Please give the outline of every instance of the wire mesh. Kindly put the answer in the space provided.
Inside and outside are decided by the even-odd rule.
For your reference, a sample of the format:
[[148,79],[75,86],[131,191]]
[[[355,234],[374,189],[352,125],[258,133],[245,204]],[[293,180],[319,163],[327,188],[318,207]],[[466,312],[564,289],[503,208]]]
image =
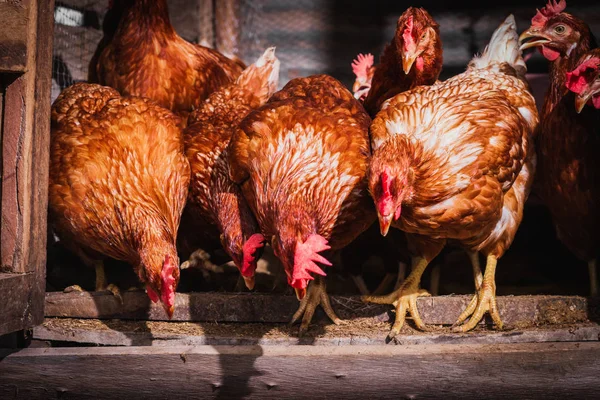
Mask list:
[[[212,47],[222,43],[235,55],[250,64],[269,46],[277,46],[277,55],[281,61],[280,87],[295,77],[328,72],[350,87],[354,79],[349,65],[357,53],[373,53],[377,59],[383,48],[393,37],[398,17],[410,3],[375,0],[368,2],[361,0],[168,0],[171,21],[176,30],[184,39]],[[509,1],[499,6],[474,8],[460,2],[449,5],[423,4],[439,24],[444,50],[444,67],[441,78],[446,78],[463,70],[474,53],[482,50],[496,27],[509,13],[514,13],[520,30],[527,27],[536,7],[540,7],[545,0],[527,0],[519,3]],[[53,80],[52,100],[63,89],[73,83],[87,79],[88,64],[102,36],[102,22],[110,0],[64,0],[57,2],[55,13]],[[569,5],[569,11],[585,18],[595,33],[600,32],[600,6],[583,0],[576,5]],[[238,19],[226,26],[216,29],[218,14],[225,3],[237,5]],[[543,72],[548,66],[538,55],[528,62],[531,71]]]

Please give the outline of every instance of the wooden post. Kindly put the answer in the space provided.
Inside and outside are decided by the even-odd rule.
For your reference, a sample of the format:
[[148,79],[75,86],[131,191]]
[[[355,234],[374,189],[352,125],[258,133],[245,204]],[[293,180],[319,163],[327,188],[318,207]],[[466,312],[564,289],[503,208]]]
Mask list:
[[198,0],[198,20],[199,44],[205,46],[212,48],[215,48],[215,25],[214,21],[215,17],[213,0]]
[[0,4],[0,80],[3,93],[2,124],[2,185],[0,238],[1,242],[0,293],[4,301],[0,302],[0,334],[34,326],[43,320],[45,280],[47,197],[50,125],[50,99],[54,0],[39,0],[21,1],[9,0]]
[[227,57],[238,56],[239,52],[240,12],[240,0],[220,0],[216,2],[215,11],[216,48]]

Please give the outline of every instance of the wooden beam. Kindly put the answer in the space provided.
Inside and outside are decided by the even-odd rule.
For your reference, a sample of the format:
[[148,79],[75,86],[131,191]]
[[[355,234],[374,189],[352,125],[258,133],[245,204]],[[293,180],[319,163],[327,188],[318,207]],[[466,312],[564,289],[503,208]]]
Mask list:
[[161,399],[166,396],[174,398],[234,398],[279,399],[286,398],[305,399],[334,397],[343,399],[366,398],[390,399],[419,398],[473,399],[546,398],[550,395],[555,398],[595,398],[600,390],[600,343],[547,343],[540,344],[388,346],[351,346],[329,347],[307,346],[255,346],[109,347],[26,349],[16,352],[0,351],[0,397],[22,399],[71,398],[101,398],[105,399],[130,398]]
[[[281,345],[287,346],[308,344],[322,346],[365,345],[385,345],[390,325],[363,320],[349,320],[342,326],[324,323],[313,325],[302,337],[298,337],[298,326],[290,326],[282,324],[262,324],[162,322],[158,321],[89,320],[62,318],[51,318],[33,329],[33,339],[37,341],[59,342],[88,345],[123,346],[176,346],[219,345],[244,345],[253,344],[266,346]],[[430,332],[416,332],[406,326],[392,343],[404,345],[463,344],[492,344],[590,341],[597,342],[600,338],[600,326],[596,324],[579,324],[566,327],[550,327],[502,331],[482,330],[466,333],[453,333],[447,328]]]
[[[298,306],[298,302],[294,296],[287,296],[253,293],[226,294],[222,293],[178,293],[176,297],[176,306],[172,321],[245,322],[287,323]],[[93,292],[76,292],[72,293],[52,292],[46,294],[46,317],[96,318],[105,319],[119,318],[126,319],[167,320],[166,315],[160,305],[152,304],[144,292],[124,292],[122,305],[111,293]],[[503,296],[498,298],[498,304],[503,321],[508,325],[522,327],[544,324],[567,324],[588,321],[588,314],[597,309],[584,298],[572,296]],[[449,325],[455,322],[470,300],[471,296],[441,296],[435,297],[419,298],[418,303],[420,315],[426,324],[439,325]],[[339,316],[344,319],[359,318],[372,318],[381,322],[390,321],[391,307],[363,303],[359,297],[332,296],[331,300]]]
[[0,73],[9,72],[25,72],[27,68],[28,44],[28,7],[21,1],[10,0],[0,2]]

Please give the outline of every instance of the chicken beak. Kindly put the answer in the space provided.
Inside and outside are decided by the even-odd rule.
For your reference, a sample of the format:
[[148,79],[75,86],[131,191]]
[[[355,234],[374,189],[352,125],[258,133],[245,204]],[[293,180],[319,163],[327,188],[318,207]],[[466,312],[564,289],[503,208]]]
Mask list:
[[585,92],[580,94],[575,97],[575,107],[578,114],[581,113],[581,112],[592,96],[592,93],[585,93]]
[[244,276],[243,277],[245,284],[245,285],[249,290],[253,290],[255,286],[255,277],[253,276],[248,277]]
[[169,318],[169,320],[171,320],[174,313],[174,305],[170,306],[171,307],[164,306],[166,312]]
[[[519,38],[519,43],[522,43],[520,47],[520,51],[530,48],[544,45],[551,42],[551,40],[540,33],[536,31],[538,30],[533,31],[530,29],[522,33]],[[523,43],[522,42],[529,39],[536,39]]]
[[300,301],[305,297],[306,293],[306,288],[298,289],[300,288],[295,288],[295,292],[298,300]]
[[383,216],[379,213],[378,216],[380,228],[381,235],[385,237],[389,231],[392,221],[393,215],[391,214],[387,216]]
[[409,54],[405,53],[402,58],[402,62],[403,70],[406,75],[408,75],[417,57],[415,54]]

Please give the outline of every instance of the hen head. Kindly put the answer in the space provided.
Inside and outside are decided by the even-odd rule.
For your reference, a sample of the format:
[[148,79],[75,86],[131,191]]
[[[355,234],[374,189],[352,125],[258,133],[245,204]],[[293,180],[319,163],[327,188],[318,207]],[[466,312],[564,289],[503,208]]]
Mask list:
[[566,74],[566,87],[571,91],[576,94],[575,101],[576,112],[580,113],[587,103],[597,109],[600,109],[600,49],[595,49],[584,56],[578,64],[576,68]]
[[383,145],[373,153],[373,157],[368,170],[368,183],[369,191],[374,201],[379,221],[381,235],[386,236],[393,221],[397,221],[401,217],[402,203],[411,196],[411,190],[414,179],[414,175],[406,160],[401,157],[395,157],[399,153],[393,147],[392,141]]
[[366,55],[360,53],[355,60],[351,64],[353,72],[356,77],[352,90],[355,98],[362,101],[366,98],[371,86],[375,68],[373,65],[374,63],[374,56],[370,53]]
[[427,11],[421,8],[410,7],[398,18],[396,33],[394,40],[395,46],[398,53],[402,60],[402,65],[404,73],[408,75],[412,68],[413,64],[418,72],[423,72],[427,66],[433,66],[438,64],[441,70],[441,61],[442,54],[441,45],[441,41],[439,33],[439,26]]
[[141,269],[146,275],[144,281],[146,281],[146,287],[147,293],[152,302],[161,302],[169,318],[172,318],[175,305],[175,292],[179,282],[180,274],[178,263],[178,258],[167,254],[164,258],[161,269],[158,270],[146,267]]
[[242,237],[238,236],[231,238],[223,234],[221,236],[221,242],[223,247],[232,259],[244,280],[246,287],[250,290],[254,289],[255,279],[255,271],[257,267],[257,263],[262,255],[265,243],[265,239],[263,235],[258,233],[251,235],[245,242]]
[[539,48],[544,57],[550,61],[554,61],[561,57],[569,57],[572,51],[581,46],[581,42],[593,40],[593,37],[587,25],[580,19],[570,14],[563,12],[566,6],[566,0],[561,0],[557,2],[554,0],[549,0],[548,4],[543,9],[538,10],[532,21],[531,27],[520,35],[519,40],[522,44],[520,48],[522,50],[535,47]]
[[314,280],[314,274],[325,276],[325,272],[316,264],[319,263],[328,266],[332,265],[326,258],[318,253],[330,249],[328,242],[324,237],[317,234],[308,235],[303,241],[302,235],[298,235],[294,238],[290,237],[283,232],[279,232],[279,234],[273,237],[271,242],[275,255],[281,260],[288,279],[288,284],[293,287],[296,293],[298,300],[302,300],[306,294],[306,289],[310,280]]

